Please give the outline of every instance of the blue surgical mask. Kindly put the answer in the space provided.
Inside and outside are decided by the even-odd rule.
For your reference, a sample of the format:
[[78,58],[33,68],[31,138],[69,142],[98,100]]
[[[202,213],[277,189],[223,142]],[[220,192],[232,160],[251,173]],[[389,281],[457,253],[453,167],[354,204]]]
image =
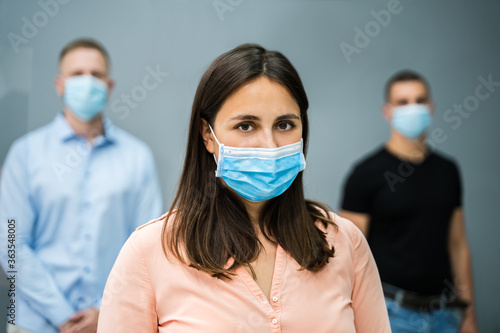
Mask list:
[[67,78],[65,81],[64,102],[67,107],[81,120],[87,122],[92,119],[105,108],[107,97],[107,84],[101,80],[91,75],[80,75]]
[[280,195],[288,189],[300,171],[304,170],[306,165],[303,150],[303,143],[302,138],[299,142],[277,148],[252,148],[232,147],[226,146],[218,141],[210,125],[209,125],[213,135],[219,146],[219,154],[217,164],[216,177],[221,177],[227,185],[237,192],[240,196],[248,200],[256,202],[265,201]]
[[427,104],[408,104],[402,106],[394,107],[392,114],[392,126],[400,133],[406,137],[412,139],[417,139],[421,134],[425,132],[432,122],[430,110]]

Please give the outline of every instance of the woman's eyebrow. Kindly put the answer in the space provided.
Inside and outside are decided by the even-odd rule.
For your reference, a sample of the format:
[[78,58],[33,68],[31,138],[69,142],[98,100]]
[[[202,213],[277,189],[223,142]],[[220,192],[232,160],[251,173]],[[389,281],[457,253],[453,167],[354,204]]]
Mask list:
[[239,115],[234,117],[233,117],[229,119],[230,121],[237,120],[252,120],[259,121],[261,120],[260,117],[255,116],[251,115]]
[[[261,121],[261,118],[253,115],[237,115],[237,116],[230,118],[229,121],[239,120],[238,121],[244,120],[248,120]],[[295,119],[300,120],[300,117],[295,114],[289,113],[291,114],[285,114],[280,116],[276,118],[276,121],[292,119]]]
[[300,117],[295,114],[284,114],[286,115],[282,115],[276,118],[278,119],[275,120],[279,121],[282,120],[295,119],[300,120]]

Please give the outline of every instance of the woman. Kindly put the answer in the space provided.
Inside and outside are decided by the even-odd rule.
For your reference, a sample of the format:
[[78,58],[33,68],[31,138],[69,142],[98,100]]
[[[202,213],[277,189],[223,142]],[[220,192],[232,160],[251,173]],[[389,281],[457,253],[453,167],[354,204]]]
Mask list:
[[302,171],[305,167],[304,153],[308,138],[307,98],[299,76],[288,60],[280,52],[268,51],[258,45],[244,44],[222,55],[213,62],[203,76],[197,90],[193,105],[186,156],[178,191],[169,213],[137,229],[124,246],[109,277],[103,298],[99,323],[99,332],[304,332],[391,332],[377,269],[364,237],[352,223],[332,213],[322,204],[303,199]]

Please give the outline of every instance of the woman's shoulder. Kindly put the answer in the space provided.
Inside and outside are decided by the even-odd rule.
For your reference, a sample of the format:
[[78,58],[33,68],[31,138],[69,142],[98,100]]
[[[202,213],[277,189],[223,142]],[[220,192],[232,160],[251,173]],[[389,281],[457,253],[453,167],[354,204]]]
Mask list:
[[321,210],[323,216],[328,218],[332,223],[330,223],[325,227],[323,223],[319,223],[319,219],[316,223],[317,227],[324,232],[328,234],[334,234],[340,231],[343,232],[357,232],[354,230],[358,229],[354,224],[354,223],[347,219],[332,211],[324,212],[326,211]]
[[151,220],[144,224],[136,228],[136,233],[150,233],[156,231],[157,231],[158,228],[162,228],[169,214],[169,212],[165,213],[161,216],[155,219]]
[[151,220],[144,224],[136,228],[136,230],[132,233],[130,237],[130,241],[136,245],[140,245],[143,251],[147,252],[155,248],[161,247],[161,239],[163,232],[163,227],[167,220],[169,213],[166,213],[161,216],[155,219]]
[[334,223],[329,223],[325,229],[322,224],[317,224],[323,232],[325,232],[327,238],[333,245],[337,244],[343,240],[347,242],[356,246],[359,242],[361,237],[364,237],[359,229],[354,223],[347,219],[339,215],[332,211],[328,211],[328,218]]

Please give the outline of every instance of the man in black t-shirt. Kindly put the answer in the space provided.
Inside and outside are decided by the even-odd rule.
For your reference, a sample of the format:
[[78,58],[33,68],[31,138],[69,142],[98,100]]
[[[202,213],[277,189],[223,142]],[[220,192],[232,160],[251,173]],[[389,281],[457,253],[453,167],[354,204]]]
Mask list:
[[402,71],[394,75],[386,85],[386,101],[382,112],[391,126],[391,134],[387,143],[357,164],[345,183],[341,214],[355,223],[367,238],[378,266],[383,285],[393,332],[461,332],[478,332],[473,305],[473,293],[469,251],[465,231],[461,197],[461,184],[458,168],[453,161],[434,152],[426,144],[426,130],[429,126],[434,111],[427,82],[418,74],[410,71]]

